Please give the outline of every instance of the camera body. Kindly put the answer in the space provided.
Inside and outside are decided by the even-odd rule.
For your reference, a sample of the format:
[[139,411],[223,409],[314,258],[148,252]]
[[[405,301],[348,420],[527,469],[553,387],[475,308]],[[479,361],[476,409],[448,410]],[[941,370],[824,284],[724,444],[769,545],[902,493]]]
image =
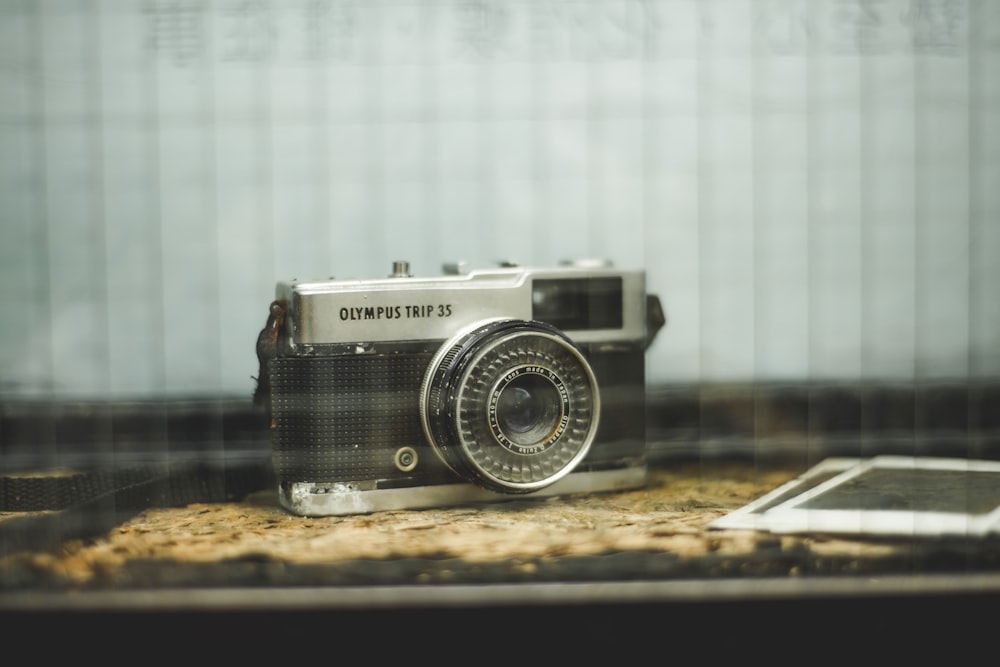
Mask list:
[[461,265],[446,266],[441,276],[411,276],[407,262],[396,262],[386,278],[278,282],[270,320],[258,341],[258,353],[267,348],[261,371],[268,395],[273,463],[281,505],[292,513],[310,516],[340,515],[640,487],[646,479],[645,351],[664,322],[657,297],[646,294],[644,271],[619,270],[604,262],[577,261],[550,268],[526,268],[512,265],[469,271]]

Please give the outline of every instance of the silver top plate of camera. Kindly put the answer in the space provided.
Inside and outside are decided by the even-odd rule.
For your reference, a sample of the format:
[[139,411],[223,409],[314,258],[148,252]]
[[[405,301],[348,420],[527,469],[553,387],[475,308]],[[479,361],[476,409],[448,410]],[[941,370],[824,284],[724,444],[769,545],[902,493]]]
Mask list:
[[[444,340],[459,328],[499,315],[510,318],[539,319],[539,311],[557,314],[561,329],[579,343],[644,339],[648,331],[645,316],[645,272],[636,270],[621,270],[600,262],[578,262],[545,268],[506,266],[462,272],[448,266],[443,274],[426,277],[410,275],[407,262],[396,262],[393,273],[383,278],[288,281],[277,283],[276,298],[287,302],[293,328],[288,339],[294,353],[307,354],[311,346],[407,340]],[[579,313],[579,319],[574,321],[574,310],[585,309],[602,310],[601,298],[620,299],[619,321],[602,322],[590,313]],[[567,292],[565,286],[579,280],[580,290]]]

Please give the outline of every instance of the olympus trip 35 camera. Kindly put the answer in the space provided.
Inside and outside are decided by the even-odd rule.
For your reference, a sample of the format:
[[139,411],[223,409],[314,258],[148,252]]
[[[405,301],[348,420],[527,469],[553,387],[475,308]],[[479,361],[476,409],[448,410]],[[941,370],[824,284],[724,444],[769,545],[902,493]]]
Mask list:
[[607,262],[587,260],[549,268],[530,268],[504,263],[495,268],[467,270],[463,264],[445,266],[442,276],[411,276],[408,262],[395,262],[389,275],[381,278],[278,282],[268,321],[257,342],[260,371],[255,399],[270,415],[272,459],[281,506],[293,513],[315,517],[504,500],[526,495],[545,496],[635,488],[646,482],[645,352],[665,322],[658,297],[646,293],[644,271],[616,269]]

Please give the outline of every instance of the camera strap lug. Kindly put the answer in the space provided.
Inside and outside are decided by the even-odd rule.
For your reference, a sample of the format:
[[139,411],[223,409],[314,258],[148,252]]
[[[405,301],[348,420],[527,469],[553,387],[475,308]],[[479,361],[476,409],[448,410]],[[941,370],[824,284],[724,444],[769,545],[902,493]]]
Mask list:
[[658,296],[654,294],[648,294],[646,300],[646,334],[645,347],[648,349],[655,339],[658,333],[666,325],[666,316],[660,300]]
[[258,375],[255,379],[257,384],[253,397],[253,405],[270,420],[270,391],[269,368],[270,362],[277,356],[279,348],[283,343],[285,335],[285,322],[287,311],[287,303],[282,300],[274,300],[269,307],[269,313],[265,326],[259,333],[256,344],[256,352],[259,366]]

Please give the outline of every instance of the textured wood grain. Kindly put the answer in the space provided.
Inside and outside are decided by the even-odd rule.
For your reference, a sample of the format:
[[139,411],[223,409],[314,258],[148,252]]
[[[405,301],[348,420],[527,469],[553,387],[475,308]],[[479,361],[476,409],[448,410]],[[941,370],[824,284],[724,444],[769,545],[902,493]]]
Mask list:
[[623,553],[668,554],[683,560],[754,553],[762,539],[773,545],[775,539],[746,531],[707,531],[706,524],[774,488],[801,471],[788,469],[766,470],[743,464],[711,465],[687,464],[673,468],[653,470],[647,488],[623,492],[533,500],[519,500],[476,506],[410,511],[392,511],[344,517],[307,518],[291,515],[278,506],[274,492],[258,492],[241,502],[191,505],[176,509],[151,509],[118,526],[102,538],[89,543],[71,542],[58,555],[36,554],[29,556],[33,566],[82,584],[100,577],[114,579],[115,570],[139,563],[173,563],[179,566],[255,561],[296,565],[321,565],[394,559],[457,560],[467,564],[522,563]]

